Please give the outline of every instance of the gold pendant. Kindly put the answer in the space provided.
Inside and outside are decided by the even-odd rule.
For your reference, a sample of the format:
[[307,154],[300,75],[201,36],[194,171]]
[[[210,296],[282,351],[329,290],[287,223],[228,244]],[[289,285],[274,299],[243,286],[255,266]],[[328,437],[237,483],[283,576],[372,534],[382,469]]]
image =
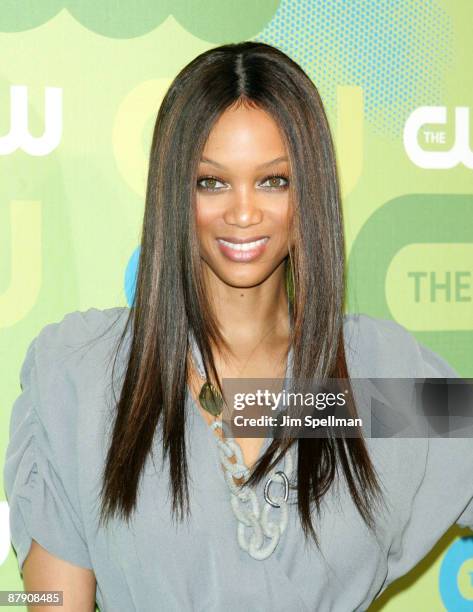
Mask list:
[[224,403],[224,401],[221,395],[214,385],[206,381],[203,385],[199,394],[199,399],[200,403],[205,410],[215,417],[219,416],[222,412]]

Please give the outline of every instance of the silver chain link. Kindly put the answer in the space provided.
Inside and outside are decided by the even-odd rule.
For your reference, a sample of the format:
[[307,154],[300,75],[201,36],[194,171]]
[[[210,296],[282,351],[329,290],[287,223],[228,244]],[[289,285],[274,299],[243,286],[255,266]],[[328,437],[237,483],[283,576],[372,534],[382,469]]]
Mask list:
[[[294,463],[292,453],[293,446],[287,450],[284,457],[284,471],[278,470],[276,466],[271,470],[265,488],[265,494],[266,504],[261,511],[258,499],[254,490],[235,483],[234,478],[247,480],[251,472],[245,465],[241,447],[234,440],[216,438],[219,449],[220,458],[225,470],[225,478],[231,493],[231,506],[238,521],[237,536],[240,547],[257,560],[262,560],[270,556],[275,549],[288,524],[288,507],[289,481],[292,475]],[[285,486],[285,492],[281,498],[271,499],[268,492],[270,484],[279,481]],[[269,514],[272,507],[278,507],[280,514],[278,522],[270,521]],[[212,430],[222,429],[221,421],[216,421],[210,426]],[[245,531],[246,527],[251,528],[253,532],[248,542]],[[236,458],[235,464],[228,460],[232,456]],[[264,536],[269,537],[269,542],[264,544]]]

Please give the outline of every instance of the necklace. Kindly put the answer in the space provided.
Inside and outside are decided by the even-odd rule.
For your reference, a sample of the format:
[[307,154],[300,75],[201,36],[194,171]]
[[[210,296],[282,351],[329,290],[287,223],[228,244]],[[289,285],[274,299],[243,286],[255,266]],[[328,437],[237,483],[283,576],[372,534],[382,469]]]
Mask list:
[[[238,522],[237,529],[237,538],[240,547],[256,560],[264,560],[272,554],[288,524],[288,510],[289,480],[292,476],[294,464],[293,445],[286,452],[284,458],[284,470],[276,470],[276,465],[270,472],[264,488],[264,498],[266,504],[261,511],[257,494],[252,488],[247,489],[236,484],[234,479],[243,479],[244,484],[251,473],[245,464],[241,448],[235,440],[223,438],[223,425],[216,417],[221,413],[224,401],[213,385],[206,380],[198,397],[202,407],[215,417],[215,421],[209,426],[214,433],[219,427],[222,433],[222,439],[215,437],[226,480],[231,494],[231,506]],[[201,354],[191,330],[189,336],[193,361],[201,378],[205,379],[205,371]],[[282,498],[272,499],[269,493],[271,482],[281,482],[284,486],[284,494]],[[291,376],[293,352],[291,347],[288,354],[285,379]],[[269,515],[272,508],[279,508],[279,522],[271,521]],[[245,532],[247,527],[253,531],[248,541]],[[234,456],[235,462],[229,461]],[[270,540],[265,543],[265,536]]]

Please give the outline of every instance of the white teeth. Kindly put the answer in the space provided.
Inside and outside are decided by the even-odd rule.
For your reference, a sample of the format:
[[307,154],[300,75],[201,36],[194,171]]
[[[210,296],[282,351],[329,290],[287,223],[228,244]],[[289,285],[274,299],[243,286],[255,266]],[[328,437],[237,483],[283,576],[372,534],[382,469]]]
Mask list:
[[222,239],[218,239],[218,241],[232,249],[238,251],[248,251],[253,249],[267,242],[268,238],[265,238],[249,243],[240,244],[228,242]]

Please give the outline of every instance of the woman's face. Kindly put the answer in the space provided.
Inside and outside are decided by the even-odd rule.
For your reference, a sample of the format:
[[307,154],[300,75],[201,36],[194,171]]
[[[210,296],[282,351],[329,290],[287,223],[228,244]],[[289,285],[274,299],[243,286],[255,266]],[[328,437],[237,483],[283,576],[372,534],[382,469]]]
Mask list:
[[277,270],[282,275],[283,268],[282,263],[288,254],[288,234],[290,218],[289,191],[290,174],[288,153],[276,123],[264,110],[242,106],[225,110],[211,131],[199,165],[196,201],[196,216],[201,258],[210,269],[221,281],[233,287],[252,287],[261,283]]

